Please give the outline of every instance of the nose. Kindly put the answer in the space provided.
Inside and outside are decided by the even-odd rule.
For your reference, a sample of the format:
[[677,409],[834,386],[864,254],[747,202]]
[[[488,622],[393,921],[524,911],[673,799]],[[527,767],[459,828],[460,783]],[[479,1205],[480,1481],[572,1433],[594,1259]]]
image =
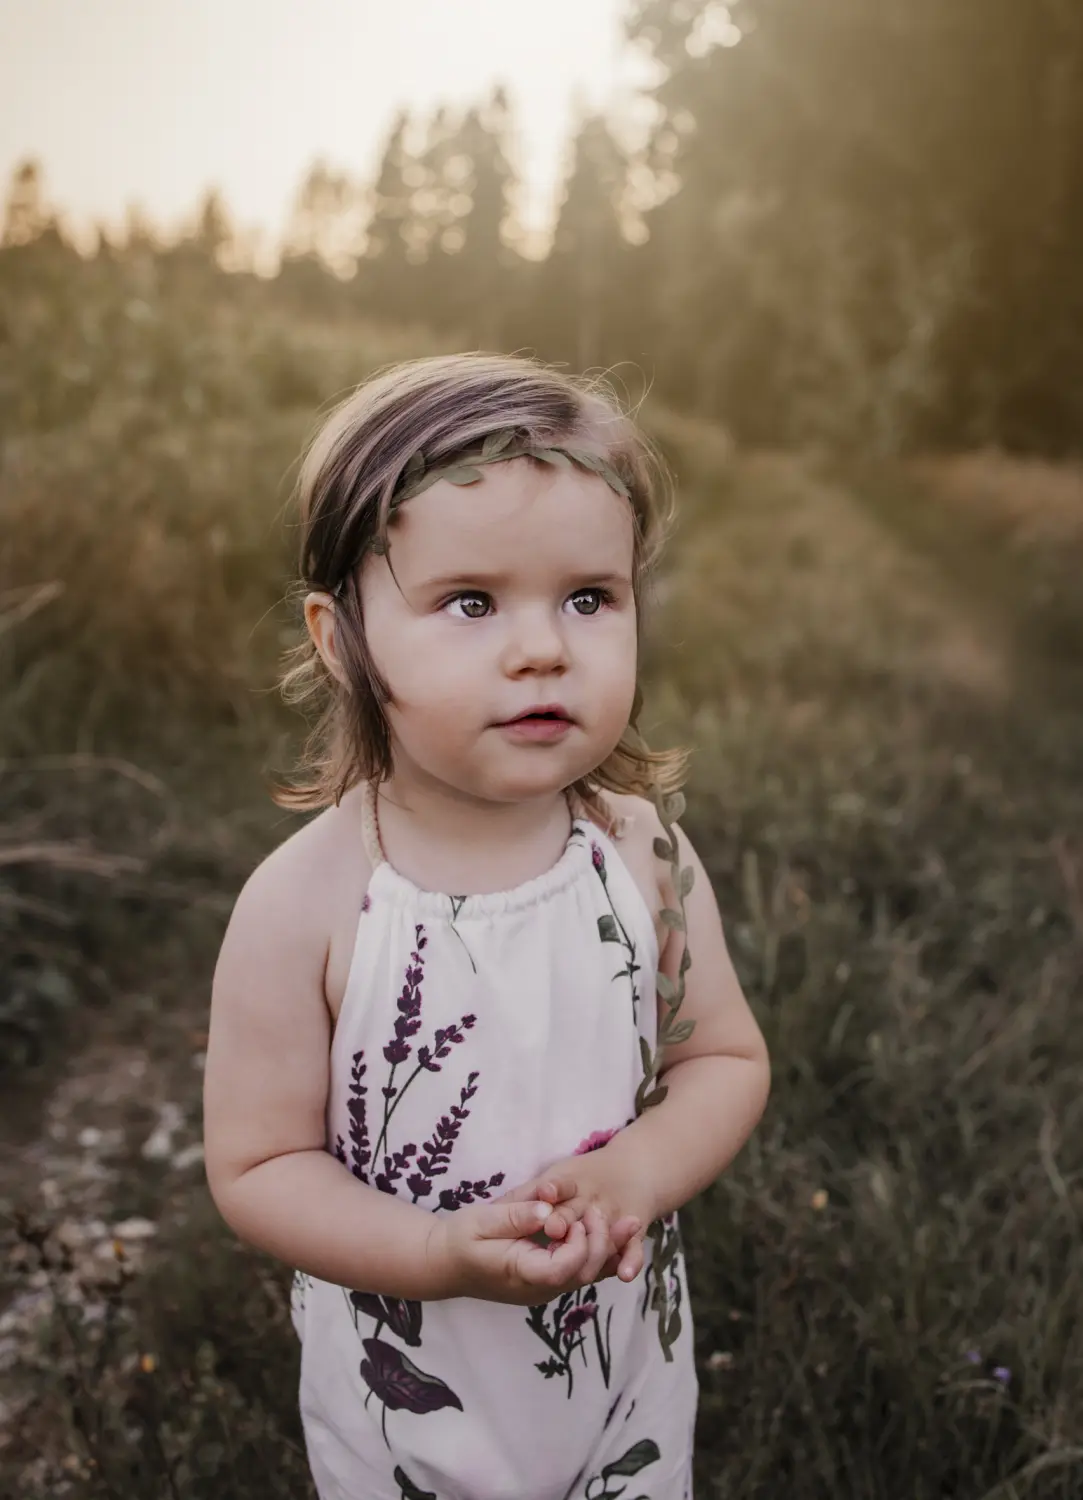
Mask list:
[[555,618],[551,605],[540,604],[534,607],[522,607],[511,613],[504,653],[505,669],[513,675],[526,670],[551,670],[568,665],[567,643],[559,620]]

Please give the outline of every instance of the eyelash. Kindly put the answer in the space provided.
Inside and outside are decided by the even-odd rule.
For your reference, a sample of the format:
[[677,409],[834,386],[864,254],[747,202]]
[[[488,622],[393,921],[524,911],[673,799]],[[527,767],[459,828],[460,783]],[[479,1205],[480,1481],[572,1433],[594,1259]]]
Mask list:
[[[600,600],[600,606],[593,614],[600,613],[603,608],[609,607],[616,603],[616,595],[610,590],[601,586],[596,586],[579,589],[569,597],[575,598],[585,594],[593,594],[598,596]],[[450,603],[465,599],[482,599],[489,600],[491,596],[481,591],[463,591],[451,597],[440,606],[441,611],[445,610]],[[476,620],[488,617],[484,616],[463,616],[464,619]],[[588,618],[593,617],[588,613],[579,617]]]

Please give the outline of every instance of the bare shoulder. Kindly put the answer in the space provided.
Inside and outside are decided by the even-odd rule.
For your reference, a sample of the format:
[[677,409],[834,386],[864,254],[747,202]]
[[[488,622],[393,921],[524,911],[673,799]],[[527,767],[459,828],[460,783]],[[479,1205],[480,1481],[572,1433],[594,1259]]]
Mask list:
[[325,917],[328,899],[341,878],[346,846],[339,809],[326,809],[295,830],[274,848],[249,875],[237,898],[234,910],[235,921],[281,922],[280,934],[295,942],[299,937],[317,943],[326,938]]
[[340,806],[327,808],[293,832],[253,871],[238,899],[235,918],[242,910],[266,932],[278,934],[277,940],[300,945],[319,961],[323,995],[333,1022],[337,1017],[352,955],[361,905],[372,871],[361,837],[356,799],[347,794]]

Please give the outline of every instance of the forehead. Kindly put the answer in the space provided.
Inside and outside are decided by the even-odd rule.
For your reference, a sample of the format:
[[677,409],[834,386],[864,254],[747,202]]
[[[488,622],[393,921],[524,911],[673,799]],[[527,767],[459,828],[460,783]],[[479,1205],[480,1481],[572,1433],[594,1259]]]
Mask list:
[[599,477],[581,470],[514,460],[484,467],[481,481],[464,487],[441,480],[400,506],[392,533],[396,573],[418,582],[437,574],[495,570],[522,576],[549,571],[594,568],[631,575],[634,533],[631,504]]

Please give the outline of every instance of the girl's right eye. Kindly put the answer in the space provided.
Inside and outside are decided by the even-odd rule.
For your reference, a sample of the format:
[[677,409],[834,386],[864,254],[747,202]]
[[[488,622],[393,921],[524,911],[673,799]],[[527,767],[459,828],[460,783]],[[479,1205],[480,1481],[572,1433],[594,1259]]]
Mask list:
[[[442,608],[446,610],[450,605],[461,602],[472,603],[478,601],[488,602],[488,596],[482,593],[460,593],[447,601]],[[470,619],[477,619],[484,618],[484,614],[467,612],[464,617]]]

